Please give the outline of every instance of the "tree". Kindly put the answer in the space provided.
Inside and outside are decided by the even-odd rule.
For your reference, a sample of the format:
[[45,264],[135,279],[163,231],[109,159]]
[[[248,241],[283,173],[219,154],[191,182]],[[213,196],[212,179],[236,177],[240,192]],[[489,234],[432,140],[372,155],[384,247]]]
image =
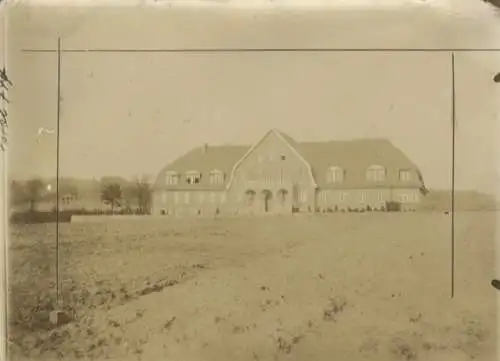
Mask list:
[[44,184],[40,179],[33,179],[26,182],[25,191],[26,200],[29,204],[31,212],[35,211],[36,205],[40,200],[43,196]]
[[20,182],[16,181],[12,181],[10,187],[10,204],[13,206],[23,205],[26,201],[27,199],[25,186]]
[[114,210],[115,206],[119,206],[122,196],[122,191],[120,185],[115,183],[111,183],[113,184],[108,184],[103,186],[101,192],[101,199],[104,203],[109,204],[110,204],[112,209],[112,213],[114,213]]
[[137,177],[134,184],[133,195],[137,201],[139,209],[139,214],[148,214],[150,211],[152,200],[152,189],[151,184],[147,175],[142,177]]

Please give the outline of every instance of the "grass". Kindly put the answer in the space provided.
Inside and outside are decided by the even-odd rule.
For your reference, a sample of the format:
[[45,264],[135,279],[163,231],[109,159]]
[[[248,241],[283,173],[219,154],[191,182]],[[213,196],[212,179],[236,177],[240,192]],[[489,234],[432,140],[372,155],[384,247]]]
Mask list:
[[[180,331],[184,322],[181,313],[202,307],[207,309],[201,316],[188,322],[202,322],[205,317],[221,338],[260,340],[278,317],[280,333],[268,350],[262,338],[250,359],[292,354],[318,359],[328,352],[327,341],[338,340],[337,350],[360,358],[365,354],[376,360],[411,360],[423,358],[433,353],[457,350],[471,359],[486,360],[494,353],[494,291],[489,284],[493,274],[493,245],[496,215],[492,213],[464,212],[456,216],[456,298],[450,301],[450,217],[444,214],[394,213],[337,214],[264,218],[184,220],[156,219],[129,222],[111,221],[107,223],[60,225],[60,263],[63,305],[75,320],[70,328],[52,329],[47,317],[55,305],[55,224],[12,225],[9,250],[9,339],[12,356],[39,358],[47,355],[75,358],[91,355],[95,358],[103,358],[128,344],[130,348],[127,354],[140,354],[146,360],[153,341],[142,336],[134,338],[124,329],[150,327],[158,321],[158,331],[180,345],[194,340],[223,349],[231,349],[231,340],[221,344],[204,340],[210,335],[190,336]],[[171,292],[166,302],[173,302],[174,294],[171,290],[191,290],[198,298],[170,305],[180,313],[156,318],[148,301]],[[127,319],[112,318],[100,325],[96,315],[122,309],[131,314]],[[217,292],[209,281],[212,274],[217,274]],[[371,327],[379,330],[376,337],[367,331]],[[190,306],[192,302],[202,302],[200,306]],[[233,296],[241,301],[231,302]]]

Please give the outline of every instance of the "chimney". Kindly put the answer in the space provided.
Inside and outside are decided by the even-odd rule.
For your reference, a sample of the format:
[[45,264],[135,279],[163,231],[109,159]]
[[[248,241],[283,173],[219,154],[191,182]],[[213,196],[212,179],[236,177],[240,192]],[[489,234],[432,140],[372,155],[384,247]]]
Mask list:
[[208,148],[208,144],[206,142],[203,146],[203,148],[202,152],[205,154],[207,152]]

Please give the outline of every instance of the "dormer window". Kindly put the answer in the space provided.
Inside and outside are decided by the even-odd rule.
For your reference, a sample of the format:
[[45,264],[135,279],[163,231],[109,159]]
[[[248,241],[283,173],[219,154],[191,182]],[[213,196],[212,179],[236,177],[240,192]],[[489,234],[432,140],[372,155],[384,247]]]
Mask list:
[[186,172],[186,182],[189,184],[199,184],[201,179],[201,174],[197,171],[193,171],[195,170]]
[[328,168],[326,178],[327,183],[342,183],[344,180],[344,175],[345,173],[343,169],[339,167],[335,166]]
[[173,171],[169,171],[166,175],[166,184],[169,185],[177,185],[179,180],[179,176],[177,172]]
[[381,182],[385,181],[386,177],[386,171],[384,167],[379,165],[373,165],[368,168],[366,175],[366,177],[368,181],[377,182]]
[[224,180],[224,174],[222,171],[216,170],[212,170],[210,173],[210,184],[215,185],[219,185],[223,184]]
[[410,181],[410,170],[404,169],[400,170],[399,171],[399,180],[404,182],[409,181]]

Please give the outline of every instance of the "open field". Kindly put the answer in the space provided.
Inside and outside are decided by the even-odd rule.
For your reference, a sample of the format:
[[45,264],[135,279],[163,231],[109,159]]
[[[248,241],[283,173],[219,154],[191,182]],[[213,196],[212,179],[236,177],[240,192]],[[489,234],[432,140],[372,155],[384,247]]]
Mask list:
[[47,316],[55,300],[55,225],[12,226],[10,245],[10,360],[44,359],[189,360],[367,360],[382,361],[401,360],[454,361],[469,360],[490,361],[496,359],[496,294],[489,282],[494,275],[494,244],[496,213],[466,212],[456,214],[456,295],[450,300],[450,216],[439,213],[377,213],[204,220],[151,220],[124,222],[61,224],[61,263],[63,302],[76,321],[57,329],[50,329]]

